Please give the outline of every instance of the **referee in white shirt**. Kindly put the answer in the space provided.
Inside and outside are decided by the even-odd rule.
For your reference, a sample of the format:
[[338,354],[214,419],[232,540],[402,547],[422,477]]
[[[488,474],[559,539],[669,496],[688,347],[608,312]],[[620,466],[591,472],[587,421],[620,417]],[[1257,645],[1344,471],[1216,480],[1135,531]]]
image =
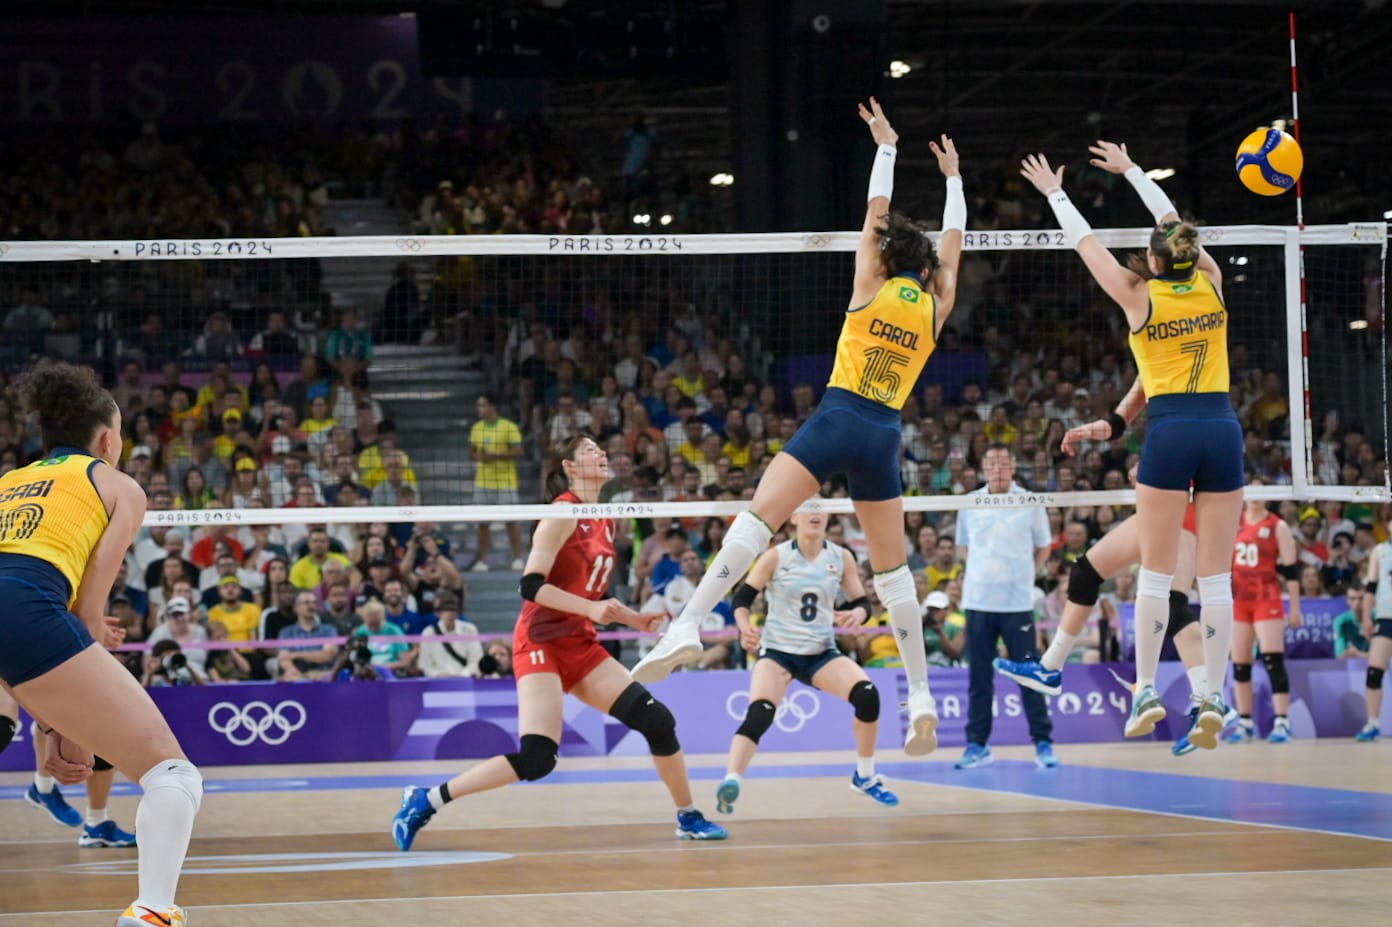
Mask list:
[[[997,641],[1004,640],[1010,659],[1036,659],[1036,637],[1033,608],[1034,579],[1049,553],[1051,540],[1046,512],[1042,506],[1014,507],[990,505],[990,496],[1026,493],[1014,483],[1015,461],[1008,446],[996,442],[987,449],[982,466],[987,484],[969,495],[985,498],[960,513],[955,539],[966,560],[961,604],[965,611],[969,665],[969,703],[966,751],[955,767],[962,769],[986,765],[993,761],[988,745],[992,725],[994,690],[993,660],[997,655]],[[1052,726],[1044,696],[1021,686],[1022,700],[1036,749],[1036,764],[1043,769],[1058,765],[1051,744]]]

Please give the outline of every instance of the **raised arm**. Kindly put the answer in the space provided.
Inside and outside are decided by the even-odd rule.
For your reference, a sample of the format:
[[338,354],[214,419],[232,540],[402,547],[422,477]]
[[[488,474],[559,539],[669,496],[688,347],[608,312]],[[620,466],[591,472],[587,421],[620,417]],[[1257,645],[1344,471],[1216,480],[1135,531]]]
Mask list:
[[1022,163],[1022,173],[1048,201],[1065,234],[1103,290],[1125,311],[1130,328],[1134,331],[1144,324],[1150,306],[1143,278],[1122,265],[1097,239],[1092,230],[1062,189],[1064,167],[1053,170],[1043,154],[1028,155]]
[[931,285],[937,308],[935,337],[940,333],[955,304],[956,290],[966,217],[966,209],[958,155],[953,141],[944,134],[941,138],[941,145],[930,141],[930,147],[945,178],[946,194],[941,236],[937,248],[938,266]]
[[[1088,149],[1096,156],[1090,160],[1091,164],[1108,172],[1121,175],[1129,182],[1151,214],[1157,226],[1169,222],[1179,222],[1181,218],[1167,194],[1130,157],[1125,144],[1118,144],[1100,140]],[[1221,295],[1221,270],[1212,256],[1201,248],[1197,268],[1205,273]]]
[[861,103],[858,108],[860,118],[865,122],[878,146],[872,168],[867,196],[867,205],[859,243],[856,251],[853,290],[850,308],[857,308],[868,303],[884,283],[885,277],[880,251],[880,238],[875,229],[889,211],[893,188],[893,174],[897,151],[898,134],[892,127],[876,99],[871,97],[869,110]]

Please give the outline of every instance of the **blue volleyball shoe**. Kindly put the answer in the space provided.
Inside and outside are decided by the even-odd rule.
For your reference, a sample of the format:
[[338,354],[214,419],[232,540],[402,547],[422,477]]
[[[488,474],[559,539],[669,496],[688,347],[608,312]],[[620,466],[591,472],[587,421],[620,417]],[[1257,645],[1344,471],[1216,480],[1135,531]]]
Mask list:
[[34,807],[44,811],[58,824],[75,828],[81,826],[84,821],[83,815],[66,802],[56,784],[48,793],[39,792],[36,785],[31,784],[25,794],[25,800]]
[[86,848],[128,848],[137,846],[137,839],[135,834],[122,831],[114,821],[108,820],[96,825],[90,825],[84,824],[82,833],[79,838],[79,847]]
[[963,756],[954,764],[955,768],[960,769],[976,768],[992,764],[994,758],[988,746],[969,743],[965,749]]
[[[1182,757],[1194,752],[1197,748],[1188,740],[1188,733],[1186,729],[1186,733],[1180,736],[1171,748],[1172,755],[1176,757]],[[1188,714],[1189,726],[1191,729],[1197,717],[1200,708],[1196,703],[1190,710]]]
[[409,851],[418,832],[429,822],[435,812],[428,799],[427,790],[409,786],[404,789],[400,808],[394,817],[392,833],[395,844],[400,851]]
[[734,809],[734,803],[740,796],[740,782],[732,778],[726,778],[719,786],[716,793],[717,801],[716,811],[725,815],[732,813]]
[[687,812],[678,812],[677,817],[678,826],[676,830],[676,835],[679,839],[688,840],[725,840],[728,836],[727,830],[721,826],[708,821],[698,809]]
[[896,794],[886,788],[882,775],[876,775],[862,778],[858,773],[853,773],[850,786],[853,791],[868,796],[881,805],[893,807],[899,805],[899,799]]
[[1062,677],[1061,670],[1050,670],[1045,668],[1037,661],[1015,661],[998,657],[993,660],[993,665],[998,672],[1025,687],[1046,695],[1056,696],[1062,693],[1061,681]]

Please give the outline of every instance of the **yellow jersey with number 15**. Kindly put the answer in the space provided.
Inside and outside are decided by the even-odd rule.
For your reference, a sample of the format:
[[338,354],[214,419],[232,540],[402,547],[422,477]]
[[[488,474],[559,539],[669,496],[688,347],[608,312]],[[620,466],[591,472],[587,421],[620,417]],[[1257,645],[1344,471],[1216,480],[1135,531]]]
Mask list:
[[1205,393],[1227,393],[1229,389],[1229,370],[1227,336],[1228,315],[1219,295],[1205,273],[1196,270],[1186,279],[1155,278],[1147,281],[1150,301],[1150,313],[1144,325],[1128,337],[1147,398],[1164,395]]
[[917,278],[904,275],[890,277],[866,306],[847,311],[837,345],[833,369],[827,386],[843,389],[897,410],[904,406],[936,344],[936,306],[933,294],[925,290]]
[[91,555],[109,522],[109,515],[90,475],[92,467],[104,464],[99,459],[75,451],[57,455],[11,471],[0,477],[0,555],[20,555],[50,564],[68,583],[68,607],[73,604]]

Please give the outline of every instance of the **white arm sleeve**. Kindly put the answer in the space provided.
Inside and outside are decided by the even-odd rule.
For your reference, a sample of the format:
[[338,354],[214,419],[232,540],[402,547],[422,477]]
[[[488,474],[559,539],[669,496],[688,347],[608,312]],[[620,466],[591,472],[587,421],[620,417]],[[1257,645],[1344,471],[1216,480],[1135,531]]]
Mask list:
[[893,185],[893,174],[897,153],[897,148],[887,145],[880,145],[875,156],[870,177],[867,198],[867,202],[878,197],[892,199]]
[[1090,226],[1081,215],[1063,190],[1057,188],[1046,197],[1062,229],[1075,249],[1082,239],[1093,233]]
[[1134,188],[1157,223],[1166,215],[1177,211],[1169,198],[1154,180],[1146,176],[1140,167],[1133,165],[1123,175]]
[[946,178],[946,197],[942,225],[942,232],[953,230],[964,231],[966,219],[966,209],[964,197],[962,180],[958,175]]

